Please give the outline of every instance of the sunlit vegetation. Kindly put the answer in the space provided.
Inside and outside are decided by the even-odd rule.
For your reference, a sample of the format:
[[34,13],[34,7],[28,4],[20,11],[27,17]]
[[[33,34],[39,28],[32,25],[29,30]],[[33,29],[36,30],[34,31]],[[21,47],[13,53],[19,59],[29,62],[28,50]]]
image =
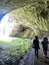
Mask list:
[[9,42],[4,41],[0,41],[0,48],[1,46],[0,50],[4,51],[4,55],[5,54],[9,56],[12,55],[10,56],[15,55],[21,55],[25,53],[26,51],[27,53],[27,51],[30,47],[30,43],[24,40],[25,39],[16,38],[11,41]]

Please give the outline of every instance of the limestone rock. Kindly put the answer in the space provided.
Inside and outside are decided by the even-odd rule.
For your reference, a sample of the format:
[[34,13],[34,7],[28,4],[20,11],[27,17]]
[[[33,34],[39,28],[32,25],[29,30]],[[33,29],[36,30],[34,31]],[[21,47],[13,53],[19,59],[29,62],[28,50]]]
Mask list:
[[[3,0],[5,1],[1,0],[0,1],[0,10],[1,8],[0,13],[6,13],[2,20],[0,21],[3,22],[4,20],[4,24],[2,28],[1,26],[2,30],[3,33],[4,31],[5,35],[12,36],[24,37],[31,38],[35,35],[39,35],[41,37],[43,37],[45,35],[49,36],[48,31],[49,33],[49,1],[47,0],[39,0],[41,1],[37,0]],[[44,13],[42,13],[43,10]],[[8,17],[9,18],[6,17],[7,15]],[[39,34],[41,33],[42,35]],[[43,32],[44,30],[44,34]]]

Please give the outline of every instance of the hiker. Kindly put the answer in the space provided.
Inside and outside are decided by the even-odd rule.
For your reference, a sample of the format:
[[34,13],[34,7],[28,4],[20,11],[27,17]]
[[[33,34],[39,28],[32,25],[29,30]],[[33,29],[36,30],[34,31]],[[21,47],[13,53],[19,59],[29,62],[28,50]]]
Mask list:
[[47,54],[48,46],[48,38],[46,37],[44,37],[42,42],[41,42],[43,49],[44,56],[47,58]]
[[39,44],[38,36],[35,36],[35,39],[33,41],[33,47],[35,50],[35,57],[36,55],[38,59],[38,50],[40,49]]

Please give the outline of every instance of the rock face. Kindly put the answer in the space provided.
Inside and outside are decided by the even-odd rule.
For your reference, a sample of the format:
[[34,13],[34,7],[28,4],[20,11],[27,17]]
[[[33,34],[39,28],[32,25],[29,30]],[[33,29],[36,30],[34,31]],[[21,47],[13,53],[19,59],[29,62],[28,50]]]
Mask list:
[[[4,0],[0,1],[0,9],[2,6],[2,8],[0,12],[1,13],[7,13],[3,18],[1,22],[3,22],[3,19],[5,24],[5,19],[7,15],[8,16],[8,20],[7,18],[6,22],[10,22],[10,24],[8,24],[8,28],[6,25],[3,26],[3,31],[5,28],[5,34],[9,34],[7,35],[12,36],[24,37],[31,38],[35,35],[39,35],[40,37],[40,38],[44,36],[44,35],[49,36],[49,1],[47,0],[42,0],[44,1],[40,0],[41,1],[37,0],[39,1],[35,0],[5,0],[3,1]],[[9,29],[9,33],[8,31]]]

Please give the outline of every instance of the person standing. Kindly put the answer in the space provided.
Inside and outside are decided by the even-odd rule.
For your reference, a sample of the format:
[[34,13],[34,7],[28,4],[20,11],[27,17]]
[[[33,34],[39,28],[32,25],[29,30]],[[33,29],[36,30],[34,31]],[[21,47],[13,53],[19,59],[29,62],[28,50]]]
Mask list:
[[39,44],[38,36],[35,36],[35,39],[33,41],[33,47],[35,50],[35,57],[36,55],[38,59],[38,50],[40,49]]
[[46,37],[44,37],[42,42],[41,42],[43,49],[44,56],[47,58],[47,54],[48,46],[48,38]]

